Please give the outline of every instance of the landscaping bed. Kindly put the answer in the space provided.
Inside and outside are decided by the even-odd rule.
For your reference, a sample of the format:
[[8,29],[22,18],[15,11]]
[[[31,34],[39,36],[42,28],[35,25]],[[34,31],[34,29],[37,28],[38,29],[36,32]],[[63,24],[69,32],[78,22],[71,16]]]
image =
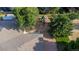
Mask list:
[[67,46],[69,39],[68,37],[56,37],[58,38],[54,38],[56,39],[57,47],[59,51],[67,50]]
[[69,38],[67,37],[60,37],[56,38],[56,39],[58,51],[78,51],[79,49],[79,38],[77,38],[74,42],[73,40],[69,40]]

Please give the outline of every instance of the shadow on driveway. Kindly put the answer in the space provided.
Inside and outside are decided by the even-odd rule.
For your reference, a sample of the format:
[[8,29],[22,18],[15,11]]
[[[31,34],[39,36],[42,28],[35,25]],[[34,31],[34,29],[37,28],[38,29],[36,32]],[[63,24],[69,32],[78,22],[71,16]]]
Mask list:
[[34,47],[34,51],[57,51],[57,47],[56,42],[49,42],[45,40],[42,39],[44,38],[39,38],[39,42],[35,44],[37,45]]
[[12,20],[14,21],[0,21],[0,31],[5,28],[5,29],[10,30],[10,29],[15,30],[17,30],[19,33],[19,29],[17,24],[16,21]]
[[41,38],[38,38],[39,42],[35,44],[37,45],[34,47],[34,51],[44,51],[45,46],[43,45],[45,45],[44,42],[43,38],[39,37]]

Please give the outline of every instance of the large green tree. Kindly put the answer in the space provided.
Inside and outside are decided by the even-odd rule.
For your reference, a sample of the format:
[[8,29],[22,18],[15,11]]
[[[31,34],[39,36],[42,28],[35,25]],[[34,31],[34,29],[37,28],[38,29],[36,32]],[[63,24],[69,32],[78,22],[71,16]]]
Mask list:
[[51,36],[57,37],[61,37],[70,35],[72,29],[72,25],[71,21],[69,17],[66,16],[68,15],[64,15],[58,14],[60,15],[57,15],[51,19],[51,21],[49,25],[50,29],[49,27],[49,32]]
[[18,7],[14,8],[13,12],[15,15],[17,19],[17,22],[20,28],[24,30],[24,29],[29,28],[30,29],[34,27],[36,23],[36,17],[37,17],[39,13],[38,8],[34,7]]

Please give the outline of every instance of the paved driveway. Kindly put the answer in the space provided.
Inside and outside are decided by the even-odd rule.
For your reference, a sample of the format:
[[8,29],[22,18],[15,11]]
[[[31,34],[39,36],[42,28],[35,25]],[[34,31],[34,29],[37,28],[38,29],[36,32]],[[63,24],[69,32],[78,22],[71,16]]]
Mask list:
[[16,25],[14,21],[0,21],[0,43],[5,42],[5,41],[13,38],[18,36],[22,34],[22,31],[20,29],[19,32],[16,28]]
[[[43,37],[43,35],[42,34],[32,33],[26,34],[24,35],[22,31],[17,29],[17,27],[15,26],[17,26],[15,22],[13,21],[1,21],[0,24],[0,51],[28,51],[26,50],[31,51],[38,49],[39,50],[43,50],[43,44],[40,44],[38,43],[40,43],[39,38],[39,37]],[[38,44],[40,45],[38,46],[37,46],[37,42]]]
[[[52,47],[54,47],[54,48],[51,49],[51,51],[54,50],[54,48],[57,48],[55,47],[57,45],[51,44],[51,46],[49,44],[45,44],[45,41],[43,39],[40,39],[40,37],[43,37],[43,34],[39,34],[39,33],[28,33],[28,34],[23,34],[23,32],[20,30],[17,29],[17,26],[16,23],[14,21],[2,21],[0,22],[0,51],[45,51],[45,50],[50,50],[50,48],[52,46]],[[50,47],[49,47],[50,46]]]

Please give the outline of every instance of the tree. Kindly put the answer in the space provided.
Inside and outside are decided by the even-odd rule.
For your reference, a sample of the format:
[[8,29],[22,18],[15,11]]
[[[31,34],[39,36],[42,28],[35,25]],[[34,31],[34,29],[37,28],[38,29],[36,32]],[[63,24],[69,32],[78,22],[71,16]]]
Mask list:
[[49,27],[49,32],[51,36],[58,37],[62,37],[70,35],[72,28],[72,24],[70,19],[65,15],[59,15],[61,14],[57,15],[51,19],[51,21],[49,25],[50,29]]
[[31,29],[35,26],[36,22],[36,17],[37,17],[39,13],[38,8],[34,7],[17,7],[19,8],[14,8],[13,12],[15,15],[17,19],[17,22],[20,28],[24,30],[26,30],[26,28]]

